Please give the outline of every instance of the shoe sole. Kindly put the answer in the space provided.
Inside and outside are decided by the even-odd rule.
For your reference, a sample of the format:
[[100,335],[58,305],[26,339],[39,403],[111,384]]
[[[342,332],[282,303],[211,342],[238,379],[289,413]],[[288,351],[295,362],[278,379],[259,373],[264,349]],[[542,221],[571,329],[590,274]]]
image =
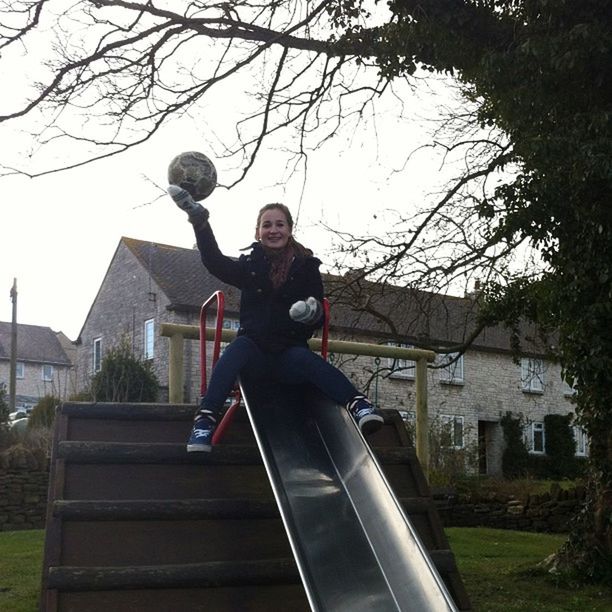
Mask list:
[[382,416],[377,414],[372,414],[363,417],[359,422],[359,427],[361,431],[364,435],[368,435],[372,434],[381,429],[384,423],[384,420]]
[[187,452],[211,452],[213,446],[209,445],[199,444],[188,444],[187,447]]

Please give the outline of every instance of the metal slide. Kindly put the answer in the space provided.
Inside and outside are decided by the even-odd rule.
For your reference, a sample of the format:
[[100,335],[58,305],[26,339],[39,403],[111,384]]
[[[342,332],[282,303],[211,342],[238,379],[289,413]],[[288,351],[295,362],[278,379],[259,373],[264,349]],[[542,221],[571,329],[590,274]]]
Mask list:
[[354,612],[395,611],[436,612],[456,610],[454,603],[428,555],[390,488],[377,461],[347,411],[311,388],[255,385],[242,380],[241,387],[246,406],[311,607],[315,611],[341,611]]

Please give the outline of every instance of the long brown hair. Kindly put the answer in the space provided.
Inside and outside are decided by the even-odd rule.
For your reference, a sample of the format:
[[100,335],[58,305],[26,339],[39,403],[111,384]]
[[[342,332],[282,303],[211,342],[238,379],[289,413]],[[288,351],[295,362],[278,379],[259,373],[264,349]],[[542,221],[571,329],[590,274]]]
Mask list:
[[263,214],[268,211],[277,209],[281,211],[285,217],[290,230],[292,233],[294,222],[291,213],[288,207],[281,203],[268,203],[261,208],[258,213],[256,224],[256,233],[257,233]]

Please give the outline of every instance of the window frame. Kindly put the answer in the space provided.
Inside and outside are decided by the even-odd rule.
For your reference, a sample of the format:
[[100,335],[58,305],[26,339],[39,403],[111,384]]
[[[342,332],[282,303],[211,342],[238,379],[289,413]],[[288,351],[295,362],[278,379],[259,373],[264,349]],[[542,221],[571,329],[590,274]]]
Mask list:
[[143,358],[146,360],[152,360],[155,356],[155,318],[144,320],[143,331]]
[[[416,360],[402,359],[388,357],[386,360],[386,365],[389,369],[389,378],[415,381],[416,377]],[[414,345],[406,343],[392,342],[387,342],[386,345],[392,347],[413,349]]]
[[[54,368],[52,364],[45,364],[43,363],[41,367],[41,380],[44,382],[53,382],[54,376]],[[49,374],[45,374],[48,370]]]
[[544,394],[545,380],[544,374],[545,372],[544,360],[540,358],[526,357],[521,357],[520,368],[521,390],[525,393],[540,394]]
[[575,456],[580,457],[589,457],[589,448],[588,437],[586,431],[581,427],[577,425],[572,425],[572,431],[575,443]]
[[98,373],[101,369],[102,359],[102,336],[99,336],[92,339],[92,370],[94,374]]
[[[533,421],[529,423],[529,453],[537,455],[546,455],[546,444],[545,423],[542,421]],[[538,434],[541,434],[541,450],[536,450],[535,446],[536,434],[536,429]]]
[[[452,431],[449,432],[451,436],[451,444],[449,445],[440,444],[442,448],[460,450],[465,448],[465,417],[462,415],[440,414],[439,417],[443,427],[452,424]],[[456,444],[457,436],[457,424],[460,423],[460,444]]]
[[[463,385],[465,381],[464,374],[464,354],[460,354],[457,352],[452,352],[450,353],[444,353],[439,355],[439,362],[442,366],[440,369],[440,382],[444,384],[457,385]],[[460,370],[460,374],[458,377],[456,374],[458,367]],[[444,364],[445,359],[451,363]],[[458,355],[457,361],[452,360]]]
[[16,379],[21,380],[25,379],[25,362],[21,361],[17,361],[16,364],[15,372],[16,376]]

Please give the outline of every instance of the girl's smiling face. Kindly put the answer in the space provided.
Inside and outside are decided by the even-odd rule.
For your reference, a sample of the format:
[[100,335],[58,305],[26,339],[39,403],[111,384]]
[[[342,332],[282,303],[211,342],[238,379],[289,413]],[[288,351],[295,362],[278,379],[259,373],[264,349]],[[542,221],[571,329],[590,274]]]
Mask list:
[[287,219],[282,210],[274,208],[265,211],[261,216],[258,227],[256,229],[256,239],[260,240],[261,244],[265,247],[272,249],[282,249],[286,246],[291,235],[291,229]]

